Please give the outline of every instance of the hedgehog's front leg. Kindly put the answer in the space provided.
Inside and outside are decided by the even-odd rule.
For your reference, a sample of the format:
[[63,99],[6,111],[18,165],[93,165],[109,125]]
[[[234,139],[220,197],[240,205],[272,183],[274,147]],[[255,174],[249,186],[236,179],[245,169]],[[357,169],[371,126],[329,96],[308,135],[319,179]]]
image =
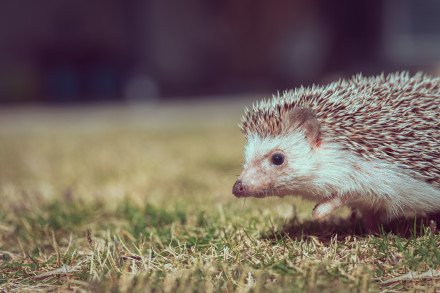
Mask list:
[[336,195],[333,196],[319,203],[315,206],[313,210],[312,215],[315,220],[320,220],[327,216],[333,211],[338,208],[341,207],[347,203],[347,201],[345,197],[343,198]]

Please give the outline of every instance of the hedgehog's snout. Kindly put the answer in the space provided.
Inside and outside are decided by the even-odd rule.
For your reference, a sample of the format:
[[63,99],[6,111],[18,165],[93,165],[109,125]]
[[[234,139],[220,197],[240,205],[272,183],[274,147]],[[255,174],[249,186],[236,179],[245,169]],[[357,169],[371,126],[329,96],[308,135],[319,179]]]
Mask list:
[[237,197],[242,197],[246,195],[246,187],[243,183],[241,179],[237,180],[233,186],[232,193]]

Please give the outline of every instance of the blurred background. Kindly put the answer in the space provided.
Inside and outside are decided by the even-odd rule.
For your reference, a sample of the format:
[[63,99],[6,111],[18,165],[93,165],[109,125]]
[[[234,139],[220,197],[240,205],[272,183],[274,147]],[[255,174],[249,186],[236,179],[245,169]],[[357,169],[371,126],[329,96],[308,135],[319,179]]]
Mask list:
[[177,1],[169,0],[38,0],[15,1],[0,1],[0,105],[31,104],[83,104],[109,101],[122,103],[144,101],[156,102],[168,100],[233,99],[241,95],[271,93],[303,84],[322,83],[361,72],[368,75],[405,69],[412,72],[422,70],[436,74],[440,65],[440,0],[344,0],[340,1],[280,0],[271,2],[260,0],[224,0],[220,1],[196,0]]

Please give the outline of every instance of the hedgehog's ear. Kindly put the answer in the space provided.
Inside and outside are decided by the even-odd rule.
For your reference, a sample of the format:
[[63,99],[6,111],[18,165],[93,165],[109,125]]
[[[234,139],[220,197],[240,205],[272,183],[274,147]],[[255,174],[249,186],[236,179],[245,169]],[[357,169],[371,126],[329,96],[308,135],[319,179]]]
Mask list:
[[288,119],[286,121],[287,125],[284,125],[284,128],[291,132],[295,130],[302,129],[304,132],[309,143],[312,148],[318,148],[321,142],[321,133],[320,124],[315,114],[312,110],[308,108],[296,107],[291,110],[288,115]]

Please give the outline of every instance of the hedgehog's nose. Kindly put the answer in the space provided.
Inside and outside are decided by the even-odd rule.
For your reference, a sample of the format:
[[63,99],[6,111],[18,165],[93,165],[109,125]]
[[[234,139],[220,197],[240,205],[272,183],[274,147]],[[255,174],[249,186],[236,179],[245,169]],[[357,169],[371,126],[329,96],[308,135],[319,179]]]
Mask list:
[[244,184],[243,184],[241,180],[237,180],[234,185],[232,191],[232,192],[236,197],[240,197],[244,196],[246,192],[246,188]]

